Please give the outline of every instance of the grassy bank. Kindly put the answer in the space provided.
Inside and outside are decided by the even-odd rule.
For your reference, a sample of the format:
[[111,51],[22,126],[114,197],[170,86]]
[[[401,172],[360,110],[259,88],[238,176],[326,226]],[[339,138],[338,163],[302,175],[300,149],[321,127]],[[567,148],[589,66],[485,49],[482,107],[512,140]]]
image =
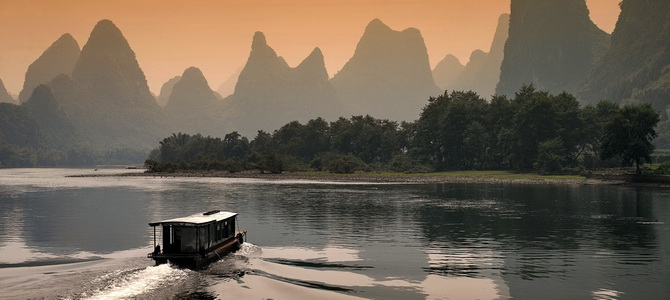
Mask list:
[[279,174],[261,173],[257,171],[250,171],[235,173],[230,173],[223,171],[179,171],[171,173],[137,173],[125,174],[125,176],[181,177],[211,177],[234,178],[249,178],[279,180],[306,180],[321,181],[354,182],[395,183],[509,183],[532,184],[591,184],[614,183],[609,181],[590,179],[580,176],[545,176],[533,173],[517,173],[506,171],[456,171],[433,173],[418,173],[414,174],[383,172],[358,172],[350,174],[339,174],[327,172],[286,172]]

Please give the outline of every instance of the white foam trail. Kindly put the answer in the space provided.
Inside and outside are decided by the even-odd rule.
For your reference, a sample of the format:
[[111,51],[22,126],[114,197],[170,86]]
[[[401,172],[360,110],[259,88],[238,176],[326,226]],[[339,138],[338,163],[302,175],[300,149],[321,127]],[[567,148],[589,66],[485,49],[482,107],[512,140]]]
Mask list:
[[233,254],[237,255],[242,256],[249,258],[256,258],[261,256],[262,254],[262,249],[258,246],[248,242],[244,242],[241,246],[239,250],[238,250]]
[[[118,278],[113,279],[109,286],[105,287],[96,294],[89,298],[98,300],[109,299],[125,299],[134,297],[145,293],[160,287],[182,279],[187,276],[187,272],[182,270],[177,269],[170,267],[167,263],[159,266],[154,266],[145,268]],[[102,280],[106,280],[119,275],[117,272],[108,276],[103,276]]]

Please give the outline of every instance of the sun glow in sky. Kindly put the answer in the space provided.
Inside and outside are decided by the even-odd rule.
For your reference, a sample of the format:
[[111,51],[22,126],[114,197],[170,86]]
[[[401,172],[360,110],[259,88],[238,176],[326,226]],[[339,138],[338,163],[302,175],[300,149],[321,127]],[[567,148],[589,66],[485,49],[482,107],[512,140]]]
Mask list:
[[[447,54],[454,54],[465,64],[474,49],[489,50],[499,15],[510,12],[510,0],[316,0],[196,0],[186,1],[156,0],[117,0],[113,1],[69,0],[0,0],[0,78],[11,93],[18,94],[22,87],[25,73],[29,65],[62,34],[71,33],[82,48],[95,24],[102,19],[110,19],[117,25],[131,45],[154,93],[158,93],[163,83],[191,66],[200,68],[214,90],[235,71],[244,66],[249,54],[252,37],[255,31],[264,31],[269,45],[292,66],[296,66],[316,47],[320,47],[324,54],[328,71],[332,75],[340,70],[353,53],[366,25],[375,17],[397,31],[413,26],[422,32],[433,67]],[[618,0],[587,0],[592,18],[599,27],[609,33],[613,30],[619,13]]]

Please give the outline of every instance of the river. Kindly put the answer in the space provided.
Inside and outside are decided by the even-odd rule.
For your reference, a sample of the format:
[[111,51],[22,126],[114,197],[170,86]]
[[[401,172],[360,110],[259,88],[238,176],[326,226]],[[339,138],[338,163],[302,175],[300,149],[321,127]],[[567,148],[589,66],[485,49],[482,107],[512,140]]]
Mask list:
[[[465,184],[386,184],[216,178],[109,177],[71,177],[67,175],[120,173],[129,170],[107,169],[0,169],[0,299],[451,299],[668,299],[670,288],[670,190],[607,185]],[[242,249],[199,271],[183,270],[166,265],[156,266],[146,256],[153,248],[153,232],[147,223],[215,209],[237,212],[240,229],[248,231],[247,240]]]

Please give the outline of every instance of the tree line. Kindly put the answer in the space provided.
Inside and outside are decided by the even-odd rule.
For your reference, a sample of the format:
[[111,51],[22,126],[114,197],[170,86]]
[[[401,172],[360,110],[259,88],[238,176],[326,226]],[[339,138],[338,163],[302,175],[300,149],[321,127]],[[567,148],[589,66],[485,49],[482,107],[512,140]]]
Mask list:
[[312,170],[345,173],[361,171],[428,172],[454,170],[514,170],[524,172],[534,171],[545,174],[576,173],[607,167],[638,165],[650,161],[654,147],[651,142],[656,136],[655,127],[659,121],[659,114],[648,104],[621,107],[613,102],[603,101],[594,106],[581,106],[574,96],[566,92],[555,95],[536,90],[532,84],[522,87],[513,97],[493,96],[490,102],[473,92],[455,91],[430,98],[416,121],[400,123],[366,116],[341,117],[330,123],[319,117],[303,124],[294,120],[271,133],[259,130],[253,141],[233,131],[222,138],[178,133],[165,138],[144,163],[150,171],[167,172],[179,170],[225,170],[231,172],[254,170],[275,173]]

